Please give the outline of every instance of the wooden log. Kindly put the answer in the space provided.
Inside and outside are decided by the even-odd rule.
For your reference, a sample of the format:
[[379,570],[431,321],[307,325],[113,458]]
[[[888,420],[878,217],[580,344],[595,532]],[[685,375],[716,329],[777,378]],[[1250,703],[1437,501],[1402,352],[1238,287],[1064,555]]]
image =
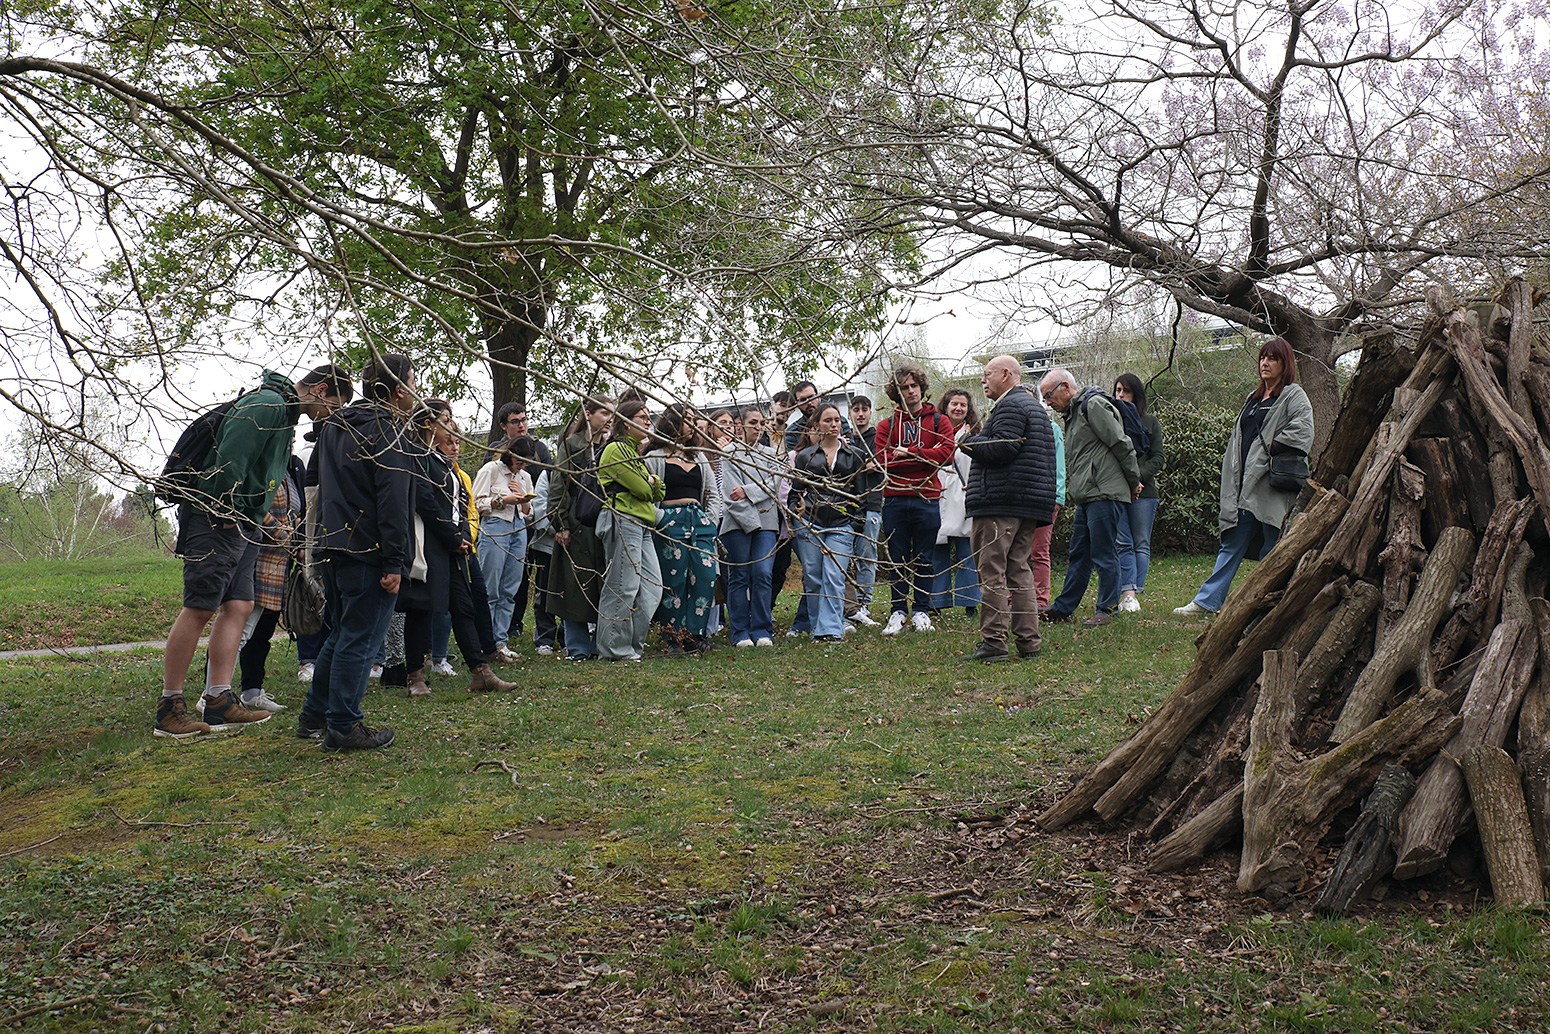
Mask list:
[[1541,438],[1550,437],[1550,367],[1537,362],[1531,362],[1529,368],[1524,372],[1523,381],[1534,411]]
[[1467,499],[1454,460],[1451,438],[1421,438],[1412,442],[1404,456],[1424,474],[1425,493],[1422,499],[1421,544],[1429,549],[1445,528],[1454,526],[1473,527]]
[[1498,904],[1505,907],[1532,905],[1545,901],[1544,883],[1528,817],[1518,771],[1505,751],[1498,747],[1481,745],[1473,747],[1464,754],[1461,763],[1478,819],[1478,825],[1494,895]]
[[1424,551],[1421,540],[1421,500],[1426,488],[1426,479],[1421,470],[1401,457],[1396,463],[1390,500],[1387,543],[1378,556],[1378,563],[1384,572],[1382,585],[1383,605],[1378,613],[1375,637],[1375,650],[1384,642],[1391,628],[1402,616],[1409,602],[1411,585],[1416,571],[1424,561]]
[[1316,494],[1313,504],[1293,521],[1270,554],[1260,562],[1228,599],[1221,613],[1202,636],[1194,663],[1180,684],[1137,731],[1093,768],[1072,790],[1037,817],[1037,825],[1046,830],[1060,829],[1090,809],[1146,755],[1157,757],[1170,754],[1212,709],[1229,686],[1218,685],[1223,662],[1231,656],[1245,627],[1263,605],[1259,600],[1282,585],[1304,553],[1323,545],[1349,503],[1341,493],[1326,490]]
[[1305,761],[1286,742],[1296,668],[1289,658],[1272,661],[1267,657],[1248,757],[1245,761],[1244,846],[1237,885],[1243,893],[1256,893],[1272,886],[1293,887],[1306,876],[1305,861],[1339,812],[1364,796],[1386,762],[1409,765],[1432,754],[1457,728],[1443,693],[1431,688],[1408,700],[1340,746]]
[[1530,601],[1532,624],[1540,639],[1540,663],[1537,676],[1527,692],[1519,711],[1517,729],[1517,754],[1529,815],[1539,852],[1542,877],[1550,887],[1550,601],[1538,596]]
[[1521,500],[1497,506],[1490,518],[1474,561],[1470,583],[1433,647],[1433,666],[1438,669],[1452,663],[1466,645],[1478,641],[1486,627],[1485,616],[1493,599],[1497,578],[1515,534],[1520,536],[1526,525],[1525,513],[1533,507],[1532,500]]
[[1535,422],[1524,376],[1530,364],[1533,329],[1533,312],[1532,289],[1521,277],[1513,277],[1506,285],[1503,302],[1510,311],[1511,324],[1506,355],[1507,373],[1506,377],[1508,402],[1512,409],[1528,427],[1535,427]]
[[1446,612],[1457,578],[1473,549],[1473,535],[1463,528],[1450,528],[1445,532],[1427,561],[1404,616],[1394,627],[1393,633],[1380,647],[1353,687],[1331,733],[1331,742],[1339,743],[1350,739],[1375,720],[1388,702],[1398,678],[1408,671],[1416,671],[1424,689],[1432,684],[1430,642],[1436,626]]
[[[1523,539],[1533,514],[1533,506],[1530,500],[1521,500],[1518,513],[1509,529],[1506,545],[1486,601],[1484,627],[1491,628],[1499,621],[1506,607],[1510,605],[1517,609],[1520,621],[1527,618],[1524,585],[1527,564],[1531,551],[1524,548]],[[1516,600],[1509,598],[1509,590],[1516,593]]]
[[1550,531],[1550,454],[1532,422],[1527,423],[1513,410],[1486,364],[1478,332],[1461,313],[1455,313],[1448,318],[1448,344],[1476,406],[1482,409],[1490,422],[1509,444],[1522,465],[1547,530]]
[[1228,697],[1217,710],[1227,710],[1219,727],[1211,730],[1211,739],[1193,752],[1187,748],[1211,726],[1210,722],[1202,723],[1197,732],[1180,750],[1168,773],[1158,779],[1158,793],[1153,796],[1160,804],[1156,817],[1146,826],[1145,835],[1149,841],[1158,841],[1191,818],[1198,807],[1216,800],[1235,784],[1241,786],[1243,748],[1247,744],[1249,724],[1257,697],[1257,688],[1252,687],[1235,699]]
[[1334,487],[1337,477],[1351,474],[1364,451],[1370,446],[1379,424],[1388,410],[1391,393],[1413,372],[1419,353],[1396,345],[1392,333],[1369,335],[1365,340],[1356,372],[1343,394],[1344,398],[1329,439],[1315,466],[1313,480],[1327,487]]
[[[1434,385],[1448,386],[1454,366],[1448,349],[1442,347],[1443,339],[1440,333],[1433,336],[1434,343],[1428,345],[1424,336],[1414,366],[1400,388],[1426,392]],[[1397,411],[1392,401],[1374,432],[1370,434],[1359,459],[1350,472],[1350,483],[1354,486],[1363,484],[1379,451],[1383,425],[1406,419],[1407,411]],[[1426,418],[1427,412],[1416,413],[1416,427]],[[1395,395],[1402,399],[1406,397],[1397,388]],[[1428,403],[1424,409],[1429,410],[1434,403]],[[1414,431],[1404,436],[1408,441]],[[1380,476],[1386,476],[1386,472],[1380,471]]]
[[1395,878],[1410,879],[1435,871],[1446,861],[1448,849],[1467,823],[1469,803],[1456,760],[1475,745],[1502,746],[1533,673],[1539,647],[1536,635],[1522,623],[1510,622],[1496,626],[1460,713],[1461,725],[1459,731],[1421,777],[1415,793],[1399,821]]
[[1364,899],[1379,882],[1392,871],[1395,860],[1393,834],[1400,813],[1414,793],[1416,779],[1402,766],[1390,764],[1381,773],[1356,822],[1348,833],[1344,847],[1314,906],[1315,910],[1323,913],[1344,915],[1358,902]]
[[1297,696],[1300,707],[1306,708],[1324,687],[1324,683],[1348,657],[1357,640],[1378,608],[1381,598],[1380,589],[1368,582],[1360,581],[1353,584],[1317,641],[1299,667],[1297,677]]
[[1550,750],[1540,748],[1520,755],[1518,765],[1521,777],[1530,824],[1537,848],[1542,880],[1550,887]]
[[1241,807],[1244,795],[1243,785],[1241,781],[1159,842],[1148,852],[1146,862],[1148,868],[1155,872],[1175,871],[1197,861],[1229,839],[1241,827]]
[[1470,526],[1477,529],[1485,526],[1493,511],[1495,503],[1489,480],[1479,475],[1488,468],[1487,444],[1484,434],[1456,399],[1447,398],[1436,407],[1436,413],[1447,429],[1448,438],[1452,445],[1457,471],[1469,473],[1458,482],[1463,492],[1470,514]]

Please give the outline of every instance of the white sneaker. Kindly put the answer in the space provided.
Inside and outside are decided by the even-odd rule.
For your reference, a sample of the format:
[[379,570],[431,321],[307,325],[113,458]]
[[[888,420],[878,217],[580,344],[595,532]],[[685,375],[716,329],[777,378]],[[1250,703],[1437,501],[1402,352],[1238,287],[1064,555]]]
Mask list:
[[502,645],[492,655],[495,659],[502,663],[516,663],[520,661],[520,657],[506,646]]
[[882,634],[886,636],[893,636],[898,634],[903,628],[906,621],[906,615],[902,612],[895,611],[891,615],[888,622],[883,631]]
[[735,648],[752,648],[755,644],[752,639],[742,639],[734,644]]
[[300,666],[298,673],[298,680],[305,683],[309,683],[313,681],[315,670],[315,665],[311,661]]
[[541,645],[536,648],[537,655],[542,656],[553,656],[555,652],[553,646]]
[[930,617],[926,612],[915,611],[910,618],[913,627],[918,631],[933,631],[933,626]]
[[1118,609],[1123,612],[1139,612],[1141,608],[1138,598],[1134,592],[1124,592],[1122,595],[1118,605]]
[[880,623],[871,618],[865,610],[859,610],[849,617],[855,624],[870,627],[877,627]]
[[379,664],[373,664],[370,671],[370,679],[379,679],[383,676],[384,666]]
[[445,658],[432,664],[431,669],[435,674],[445,676],[455,676],[457,672],[450,663],[449,659]]
[[[242,706],[251,710],[263,710],[273,714],[286,709],[286,705],[281,704],[270,697],[265,690],[261,690],[259,696],[253,700],[240,699]],[[203,708],[203,701],[201,697],[200,708],[202,714]]]
[[770,647],[774,645],[773,640],[769,637],[762,637],[757,640],[755,645],[759,647]]
[[847,620],[843,625],[843,634],[853,634],[856,630],[856,626]]
[[1206,616],[1215,613],[1192,601],[1190,603],[1173,609],[1172,613],[1177,616],[1190,618]]
[[792,638],[797,638],[805,634],[793,628],[789,628],[785,633],[785,637]]

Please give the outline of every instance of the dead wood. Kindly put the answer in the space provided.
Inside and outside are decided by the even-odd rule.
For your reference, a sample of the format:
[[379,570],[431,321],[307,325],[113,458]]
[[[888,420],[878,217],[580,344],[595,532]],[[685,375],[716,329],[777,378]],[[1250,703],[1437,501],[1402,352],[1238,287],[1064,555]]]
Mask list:
[[1531,831],[1518,770],[1506,752],[1499,747],[1480,745],[1464,753],[1461,763],[1478,818],[1478,824],[1494,895],[1499,906],[1513,907],[1541,903],[1545,896],[1539,860]]
[[1425,560],[1425,552],[1421,539],[1421,501],[1426,488],[1426,478],[1421,470],[1401,457],[1396,463],[1390,500],[1387,543],[1377,557],[1383,572],[1382,594],[1383,604],[1378,613],[1374,649],[1384,641],[1390,629],[1403,615],[1410,598],[1410,589],[1416,571]]
[[1412,442],[1404,457],[1423,473],[1425,480],[1425,491],[1421,500],[1422,508],[1421,540],[1424,547],[1434,544],[1444,529],[1451,526],[1473,527],[1467,497],[1455,464],[1451,438],[1419,438]]
[[1315,904],[1315,910],[1328,914],[1345,914],[1391,872],[1396,859],[1393,836],[1399,815],[1415,790],[1416,779],[1402,766],[1390,764],[1381,773],[1358,819],[1349,832],[1343,849]]
[[1324,683],[1348,657],[1352,648],[1379,606],[1381,594],[1377,587],[1368,582],[1360,581],[1352,585],[1317,641],[1299,667],[1297,677],[1297,694],[1299,705],[1305,708],[1324,687]]
[[1489,519],[1474,561],[1470,583],[1433,646],[1432,654],[1434,667],[1440,668],[1451,663],[1465,647],[1480,640],[1486,616],[1492,602],[1498,575],[1515,535],[1521,537],[1521,529],[1526,527],[1526,515],[1532,507],[1532,501],[1524,500],[1498,505]]
[[1241,827],[1241,807],[1244,795],[1243,783],[1240,779],[1234,786],[1154,846],[1147,855],[1147,865],[1152,871],[1163,872],[1176,870],[1202,858],[1209,852],[1227,841]]

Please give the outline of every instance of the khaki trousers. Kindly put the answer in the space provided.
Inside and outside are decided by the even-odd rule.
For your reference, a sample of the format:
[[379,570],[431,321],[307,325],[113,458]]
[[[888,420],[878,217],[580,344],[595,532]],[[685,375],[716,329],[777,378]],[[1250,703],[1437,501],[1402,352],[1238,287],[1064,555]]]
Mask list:
[[1024,655],[1040,649],[1038,611],[1030,555],[1036,527],[1033,520],[1007,517],[974,517],[971,530],[971,542],[978,566],[982,595],[980,614],[981,636],[985,645],[998,649],[1009,649],[1008,635]]

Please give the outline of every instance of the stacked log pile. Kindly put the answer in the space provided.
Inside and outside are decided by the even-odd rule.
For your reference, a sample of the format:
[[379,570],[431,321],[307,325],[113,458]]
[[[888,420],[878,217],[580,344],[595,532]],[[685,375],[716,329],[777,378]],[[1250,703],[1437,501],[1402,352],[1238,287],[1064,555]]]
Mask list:
[[1550,869],[1550,647],[1550,449],[1550,349],[1532,338],[1534,300],[1527,285],[1515,280],[1484,313],[1447,307],[1438,300],[1413,352],[1382,341],[1369,346],[1302,504],[1274,550],[1249,573],[1197,641],[1198,657],[1183,681],[1132,735],[1036,820],[1054,830],[1090,814],[1144,830],[1154,870],[1178,869],[1241,837],[1238,888],[1274,900],[1318,892],[1318,908],[1344,912],[1384,880],[1420,877],[1446,864],[1454,841],[1477,828],[1496,898],[1507,905],[1543,901]]

